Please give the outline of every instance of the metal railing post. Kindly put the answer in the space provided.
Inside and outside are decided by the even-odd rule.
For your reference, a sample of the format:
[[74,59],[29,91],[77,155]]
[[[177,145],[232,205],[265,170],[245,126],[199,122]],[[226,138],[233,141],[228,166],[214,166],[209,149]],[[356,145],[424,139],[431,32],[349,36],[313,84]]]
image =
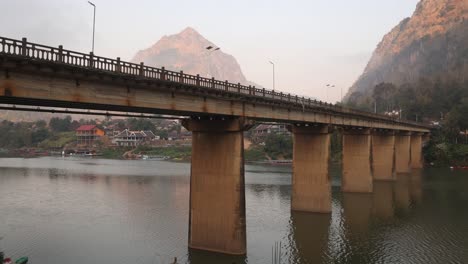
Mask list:
[[213,76],[211,82],[211,86],[214,90],[215,86],[215,79]]
[[200,86],[200,76],[198,73],[196,76],[196,86]]
[[184,83],[184,75],[183,71],[180,71],[180,75],[179,80],[180,83]]
[[224,87],[226,92],[227,90],[228,92],[228,80],[226,80],[225,83]]
[[63,47],[64,46],[60,45],[58,47],[58,54],[59,52],[58,57],[58,61],[62,63],[64,62],[63,57]]
[[139,75],[143,77],[144,77],[144,62],[140,62],[140,70]]
[[117,61],[116,72],[121,73],[121,58],[119,57],[117,57]]
[[21,53],[22,56],[27,56],[27,38],[22,38],[22,42]]
[[165,67],[162,67],[161,70],[161,80],[166,80],[166,76]]
[[87,65],[91,68],[95,67],[94,66],[94,56],[93,52],[90,52],[89,57],[90,55],[89,60],[89,65]]

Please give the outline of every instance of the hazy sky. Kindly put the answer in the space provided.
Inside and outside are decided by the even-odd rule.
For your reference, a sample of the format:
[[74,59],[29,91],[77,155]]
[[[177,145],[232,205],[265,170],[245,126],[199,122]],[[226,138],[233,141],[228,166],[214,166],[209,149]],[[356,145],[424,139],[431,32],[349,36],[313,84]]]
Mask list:
[[[276,65],[276,88],[282,91],[311,96],[324,100],[333,101],[339,100],[341,87],[344,94],[363,70],[373,50],[384,35],[402,19],[411,15],[414,10],[418,0],[235,0],[105,0],[93,0],[97,7],[96,28],[96,54],[101,56],[118,57],[129,61],[138,50],[149,47],[163,36],[177,33],[189,26],[193,27],[209,40],[220,46],[223,51],[232,55],[237,59],[247,79],[268,88],[272,87],[272,69],[268,61],[273,60]],[[30,41],[55,46],[62,44],[65,48],[87,52],[91,51],[93,9],[85,0],[0,0],[2,12],[0,19],[0,35],[12,38],[27,37]],[[326,93],[326,83],[334,84],[338,87]]]

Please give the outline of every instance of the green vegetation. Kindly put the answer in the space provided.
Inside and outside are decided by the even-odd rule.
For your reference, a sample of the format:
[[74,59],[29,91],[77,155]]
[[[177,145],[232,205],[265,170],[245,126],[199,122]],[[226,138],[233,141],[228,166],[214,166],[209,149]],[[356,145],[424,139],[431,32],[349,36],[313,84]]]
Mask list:
[[38,144],[38,147],[45,148],[62,148],[68,144],[76,141],[75,132],[62,132],[54,134],[52,136]]
[[467,146],[468,142],[468,137],[462,134],[468,132],[468,81],[462,83],[445,80],[439,80],[422,79],[414,84],[406,84],[399,87],[389,83],[383,83],[376,86],[369,94],[353,93],[349,98],[348,106],[356,107],[368,111],[374,111],[374,107],[380,113],[402,110],[401,115],[403,119],[438,124],[432,135],[431,141],[428,146],[424,148],[424,154],[426,161],[439,165],[446,165],[467,164],[468,156]]
[[189,146],[178,146],[158,147],[154,147],[140,146],[133,152],[151,156],[168,157],[169,159],[174,160],[190,160],[191,154],[191,147]]
[[38,126],[36,123],[29,122],[25,122],[15,123],[5,120],[0,123],[0,148],[15,148],[28,147],[33,146],[42,141],[50,135],[49,131],[43,127],[43,123],[41,121]]
[[253,145],[248,149],[244,151],[244,157],[246,161],[262,161],[271,159],[272,160],[285,160],[292,159],[292,139],[291,135],[279,134],[268,134],[264,140],[264,144]]
[[244,151],[244,157],[246,161],[262,161],[266,159],[266,154],[265,156],[264,148],[261,146],[251,146],[250,148]]
[[101,153],[103,158],[110,159],[122,159],[125,152],[129,150],[128,148],[104,148]]
[[127,118],[127,123],[130,130],[140,131],[141,130],[148,130],[155,131],[156,129],[155,125],[151,120],[142,118],[129,118],[128,120]]
[[331,144],[330,151],[330,158],[332,162],[336,163],[341,162],[342,158],[342,133],[336,130],[331,134],[330,146]]

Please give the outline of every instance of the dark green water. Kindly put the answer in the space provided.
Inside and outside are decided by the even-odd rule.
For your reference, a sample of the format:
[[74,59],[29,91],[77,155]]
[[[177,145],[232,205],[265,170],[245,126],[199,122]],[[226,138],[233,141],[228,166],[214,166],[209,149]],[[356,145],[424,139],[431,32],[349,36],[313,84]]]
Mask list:
[[291,175],[289,167],[246,166],[247,257],[235,258],[187,249],[189,174],[190,164],[153,161],[128,161],[58,158],[35,159],[0,159],[0,237],[4,237],[0,245],[10,257],[29,256],[32,264],[70,263],[74,264],[93,263],[113,264],[120,263],[170,263],[176,256],[180,263],[204,264],[219,263],[272,263],[272,247],[281,241],[281,263],[468,263],[468,172],[439,169],[428,169],[399,177],[396,183],[376,183],[374,194],[343,194],[339,191],[340,179],[339,168],[333,168],[333,212],[327,215],[290,212]]

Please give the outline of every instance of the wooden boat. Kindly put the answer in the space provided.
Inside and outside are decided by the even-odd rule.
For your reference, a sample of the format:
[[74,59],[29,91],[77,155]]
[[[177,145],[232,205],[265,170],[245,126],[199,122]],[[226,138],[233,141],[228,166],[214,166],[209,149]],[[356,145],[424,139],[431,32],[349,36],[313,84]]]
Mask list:
[[28,257],[24,257],[17,259],[15,262],[15,264],[27,264],[29,260]]

